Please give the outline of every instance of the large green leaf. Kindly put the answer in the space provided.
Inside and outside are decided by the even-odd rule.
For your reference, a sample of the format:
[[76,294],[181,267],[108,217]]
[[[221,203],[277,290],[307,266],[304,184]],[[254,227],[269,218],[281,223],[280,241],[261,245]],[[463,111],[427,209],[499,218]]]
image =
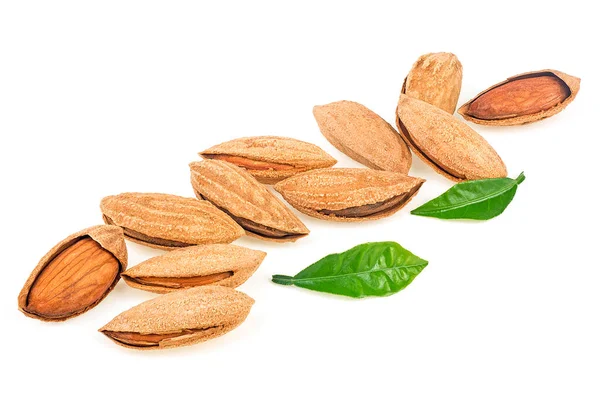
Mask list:
[[498,216],[505,210],[512,200],[517,190],[518,185],[526,179],[522,172],[517,179],[505,178],[495,178],[460,182],[438,197],[411,211],[411,214],[446,219],[464,219],[487,220]]
[[313,290],[359,298],[367,296],[387,296],[406,288],[428,263],[428,262],[416,256],[395,242],[375,242],[362,244],[342,253],[328,255],[300,272],[295,276],[276,275],[272,277],[273,282],[284,285],[293,285]]

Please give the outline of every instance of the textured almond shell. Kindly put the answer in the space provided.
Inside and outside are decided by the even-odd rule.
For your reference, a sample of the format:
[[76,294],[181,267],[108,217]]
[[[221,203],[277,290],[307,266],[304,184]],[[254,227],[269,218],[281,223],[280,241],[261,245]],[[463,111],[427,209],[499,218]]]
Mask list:
[[349,101],[340,101],[332,103],[313,107],[313,113],[322,133],[329,142],[339,150],[356,161],[373,169],[407,173],[411,167],[412,157],[406,144],[398,134],[395,129],[378,115],[366,107],[358,103]]
[[[399,130],[415,154],[439,173],[454,181],[482,179],[489,178],[506,177],[507,173],[505,165],[497,153],[485,139],[467,125],[446,112],[425,102],[410,97],[406,95],[400,95],[397,111],[397,124]],[[460,174],[464,179],[450,174],[431,161],[423,152],[423,148],[427,148],[427,154],[446,168]],[[403,130],[402,123],[414,142],[409,139]]]
[[183,289],[144,285],[127,278],[157,277],[176,278],[202,276],[232,271],[234,275],[212,284],[234,288],[245,282],[257,269],[267,254],[262,251],[254,250],[230,244],[208,244],[179,249],[147,260],[125,271],[121,275],[126,283],[131,287],[162,294]]
[[[458,112],[467,120],[477,124],[493,126],[505,126],[520,125],[535,122],[552,116],[562,111],[569,104],[574,100],[580,88],[580,78],[574,77],[556,70],[547,69],[543,70],[530,72],[513,76],[483,91],[459,108]],[[569,89],[571,93],[564,101],[552,108],[534,114],[518,116],[503,119],[487,120],[477,118],[468,114],[469,106],[477,99],[484,94],[492,90],[509,82],[520,79],[528,78],[537,76],[554,76],[563,81]]]
[[241,324],[246,318],[254,302],[252,298],[245,294],[230,288],[219,286],[204,286],[172,292],[140,304],[120,314],[98,331],[131,332],[143,334],[165,334],[177,332],[184,329],[204,329],[215,327],[219,328],[165,340],[155,347],[141,347],[131,346],[115,340],[112,340],[121,346],[138,350],[150,350],[184,346],[206,341],[222,335],[232,330]]
[[402,93],[426,102],[447,112],[453,114],[456,108],[461,89],[462,81],[462,65],[456,56],[451,53],[442,52],[440,53],[430,53],[420,56],[413,66],[406,78],[402,89]]
[[21,291],[18,297],[18,307],[21,312],[30,317],[46,321],[63,321],[78,316],[94,307],[102,301],[114,287],[120,278],[119,274],[109,289],[105,292],[104,296],[81,312],[63,318],[53,319],[46,319],[34,314],[30,313],[25,310],[29,293],[37,277],[48,264],[58,255],[78,240],[84,237],[89,237],[99,244],[101,247],[110,253],[119,261],[120,267],[120,271],[124,271],[127,266],[128,256],[122,228],[114,226],[99,225],[88,228],[69,236],[53,247],[39,262],[28,278]]
[[[190,163],[192,185],[195,191],[218,207],[226,210],[237,217],[244,218],[265,226],[299,235],[307,235],[309,231],[293,212],[288,208],[263,185],[258,182],[254,177],[244,170],[230,163],[216,160],[206,160],[201,162],[194,162]],[[247,231],[247,235],[257,237],[264,240],[279,241],[295,241],[300,237],[282,238],[266,238]]]
[[274,136],[258,136],[241,138],[218,144],[198,154],[208,160],[210,155],[229,155],[278,164],[293,166],[295,170],[248,170],[259,182],[270,184],[280,181],[298,173],[313,169],[330,167],[338,162],[319,147],[313,144],[290,138]]
[[[419,187],[425,182],[423,179],[411,177],[400,173],[353,168],[330,168],[311,171],[297,175],[277,184],[275,188],[290,204],[300,211],[315,218],[347,222],[380,219],[393,214],[402,208],[417,192]],[[343,217],[322,214],[317,210],[340,210],[348,208],[378,203],[409,192],[418,188],[401,206],[373,216],[363,217]]]
[[[213,206],[210,202],[167,194],[147,193],[123,193],[118,195],[105,197],[101,202],[102,213],[110,218],[115,225],[130,229],[151,237],[187,243],[191,245],[213,243],[229,243],[244,235],[243,229],[225,213]],[[173,247],[149,243],[127,236],[128,240],[148,246],[172,251]]]

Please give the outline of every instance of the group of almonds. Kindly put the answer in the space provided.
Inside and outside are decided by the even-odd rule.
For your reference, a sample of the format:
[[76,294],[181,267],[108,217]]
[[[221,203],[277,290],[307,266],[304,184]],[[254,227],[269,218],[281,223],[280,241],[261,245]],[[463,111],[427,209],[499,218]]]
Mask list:
[[[356,221],[386,217],[398,211],[416,195],[424,180],[406,175],[412,163],[411,151],[439,173],[454,181],[505,177],[507,173],[504,163],[487,141],[465,123],[454,117],[462,81],[462,65],[452,53],[431,53],[420,57],[404,81],[396,112],[397,131],[378,115],[361,104],[345,100],[313,108],[320,131],[337,149],[369,168],[331,168],[337,161],[314,144],[283,137],[254,137],[237,139],[210,148],[200,153],[204,161],[190,163],[192,185],[198,199],[151,193],[125,193],[104,198],[100,203],[105,225],[88,228],[61,241],[43,257],[26,282],[18,298],[19,309],[27,316],[47,321],[61,321],[77,316],[96,306],[115,286],[121,277],[131,287],[162,294],[156,298],[125,311],[101,328],[101,332],[118,344],[134,349],[155,349],[187,345],[217,337],[233,329],[245,320],[254,302],[249,296],[233,289],[247,280],[263,261],[266,253],[229,244],[244,234],[269,241],[296,241],[310,232],[297,216],[263,184],[272,184],[288,203],[304,214],[325,220]],[[515,76],[484,91],[458,109],[466,120],[483,125],[515,125],[533,122],[558,113],[573,100],[579,89],[579,79],[554,70],[544,70]],[[126,239],[145,245],[172,251],[127,269]]]

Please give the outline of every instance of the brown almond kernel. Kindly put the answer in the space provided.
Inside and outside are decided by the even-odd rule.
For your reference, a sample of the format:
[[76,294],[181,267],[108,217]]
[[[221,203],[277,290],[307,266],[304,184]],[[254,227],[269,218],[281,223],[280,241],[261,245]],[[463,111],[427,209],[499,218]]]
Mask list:
[[176,289],[186,288],[211,284],[228,278],[233,275],[233,270],[225,272],[201,276],[183,277],[139,277],[135,278],[125,277],[123,278],[144,286],[152,286]]
[[118,276],[119,270],[119,262],[112,254],[105,250],[96,242],[88,237],[79,240],[56,256],[42,271],[34,282],[27,299],[26,311],[47,318],[55,319],[79,313],[102,297]]
[[187,329],[177,332],[166,334],[144,334],[133,332],[120,332],[108,331],[102,332],[107,336],[113,340],[124,345],[138,348],[159,347],[162,342],[169,339],[178,338],[185,336],[191,336],[197,333],[207,330],[207,329]]
[[547,69],[516,75],[488,88],[460,107],[458,111],[466,120],[478,124],[496,126],[511,126],[532,123],[553,116],[565,109],[576,97],[580,88],[580,79],[556,70]]
[[507,118],[522,115],[529,115],[548,110],[563,102],[570,94],[570,90],[564,82],[555,76],[539,76],[528,78],[511,81],[484,94],[471,103],[469,110],[469,114],[474,117],[487,120]]

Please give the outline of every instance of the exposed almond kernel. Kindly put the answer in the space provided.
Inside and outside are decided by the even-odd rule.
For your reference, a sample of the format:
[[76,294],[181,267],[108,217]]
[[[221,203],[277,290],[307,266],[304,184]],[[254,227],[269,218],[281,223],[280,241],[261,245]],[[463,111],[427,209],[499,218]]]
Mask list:
[[97,305],[112,289],[120,278],[120,272],[127,267],[127,255],[122,228],[107,226],[97,226],[82,231],[63,240],[42,258],[28,279],[19,296],[19,307],[22,312],[31,317],[48,321],[61,321],[81,314]]
[[580,84],[580,79],[555,70],[544,70],[522,74],[512,77],[487,89],[459,108],[459,112],[464,118],[472,122],[485,125],[516,125],[534,122],[548,117],[557,114],[573,101],[579,90]]

